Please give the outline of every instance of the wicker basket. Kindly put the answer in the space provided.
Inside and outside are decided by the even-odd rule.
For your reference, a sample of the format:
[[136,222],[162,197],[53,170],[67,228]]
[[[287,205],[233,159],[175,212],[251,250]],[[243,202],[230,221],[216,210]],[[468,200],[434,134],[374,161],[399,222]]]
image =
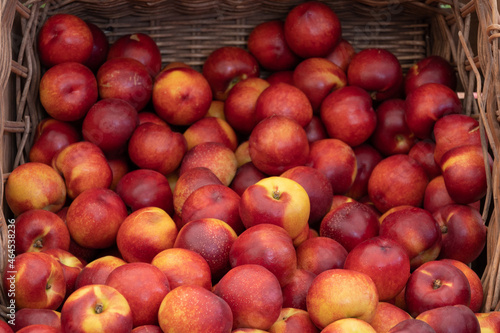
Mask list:
[[[45,115],[38,100],[38,85],[42,71],[36,51],[36,34],[48,16],[62,12],[74,14],[99,26],[106,32],[110,42],[127,33],[143,32],[152,36],[160,47],[164,64],[180,60],[199,70],[208,54],[216,48],[229,45],[246,48],[246,38],[256,24],[272,19],[282,19],[292,7],[303,1],[295,0],[222,0],[55,0],[51,1],[33,0],[1,0],[0,60],[0,96],[1,172],[4,184],[14,167],[26,162],[36,125]],[[464,113],[474,116],[480,121],[485,147],[494,158],[493,172],[489,178],[488,193],[483,203],[483,217],[488,229],[488,237],[483,264],[478,264],[485,292],[484,312],[496,310],[500,307],[500,281],[499,264],[500,260],[499,223],[500,215],[499,190],[500,130],[498,120],[500,100],[500,55],[498,38],[500,34],[499,14],[496,1],[479,0],[467,2],[452,0],[388,0],[330,0],[325,2],[333,8],[342,22],[343,37],[351,42],[357,50],[369,47],[386,48],[397,56],[404,69],[426,56],[433,54],[446,58],[456,67],[464,94],[463,104]],[[0,221],[1,230],[0,249],[6,249],[6,219],[12,215],[4,203]],[[6,251],[0,251],[0,270],[6,268]],[[2,294],[0,304],[7,304]],[[3,203],[3,185],[0,196]]]

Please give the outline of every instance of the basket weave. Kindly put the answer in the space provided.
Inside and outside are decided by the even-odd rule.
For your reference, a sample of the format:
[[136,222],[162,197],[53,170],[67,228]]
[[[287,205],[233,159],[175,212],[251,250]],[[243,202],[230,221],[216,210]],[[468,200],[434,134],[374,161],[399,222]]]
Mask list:
[[[163,65],[176,61],[181,61],[199,70],[210,52],[221,46],[237,46],[245,48],[248,35],[257,24],[273,19],[283,19],[291,8],[304,1],[294,0],[226,0],[222,1],[208,0],[57,0],[51,1],[31,0],[25,1],[1,0],[0,58],[0,145],[2,161],[0,170],[4,184],[10,172],[17,166],[28,161],[27,156],[33,140],[35,127],[45,115],[38,100],[38,85],[42,72],[36,50],[36,34],[47,18],[56,13],[71,13],[94,23],[105,31],[110,42],[127,33],[144,32],[154,38],[161,50]],[[499,221],[500,217],[499,188],[499,166],[500,128],[499,124],[500,84],[499,42],[500,32],[499,12],[496,1],[479,0],[467,2],[454,0],[433,1],[401,0],[382,1],[372,0],[330,0],[325,2],[336,12],[342,22],[343,36],[358,50],[370,47],[386,48],[397,56],[405,70],[415,62],[431,54],[443,56],[456,67],[464,94],[463,112],[480,120],[485,150],[494,158],[493,171],[488,180],[488,193],[483,204],[483,218],[488,229],[485,265],[481,273],[485,294],[484,313],[500,308],[500,263]],[[6,264],[6,219],[12,215],[4,203],[0,216],[0,270],[4,271]],[[0,314],[4,316],[6,300],[2,292],[0,296]],[[0,191],[0,199],[3,201],[3,185]]]

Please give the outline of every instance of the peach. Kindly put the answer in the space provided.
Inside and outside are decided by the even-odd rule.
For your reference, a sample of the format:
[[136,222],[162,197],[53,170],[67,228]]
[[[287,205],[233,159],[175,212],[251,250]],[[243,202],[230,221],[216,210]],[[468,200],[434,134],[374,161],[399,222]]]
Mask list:
[[[290,10],[285,19],[284,32],[286,41],[291,50],[299,56],[303,58],[314,57],[323,57],[327,55],[336,44],[340,41],[342,32],[341,23],[335,12],[327,5],[318,2],[306,3],[308,2],[297,5]],[[320,24],[311,24],[311,22],[317,22]]]
[[485,195],[487,190],[487,173],[491,172],[492,159],[489,153],[486,157],[487,161],[486,163],[482,147],[477,145],[469,144],[452,148],[442,155],[440,162],[442,173],[446,187],[450,196],[456,203],[463,204],[469,204],[482,199]]
[[469,307],[474,313],[480,313],[483,305],[484,293],[481,280],[477,273],[470,267],[462,262],[454,259],[439,259],[442,261],[447,262],[460,269],[465,275],[468,279],[471,291],[471,299]]
[[339,243],[349,252],[357,245],[366,240],[373,237],[378,236],[380,227],[377,214],[367,205],[355,200],[348,199],[334,207],[326,214],[321,223],[319,229],[319,236],[331,238]]
[[399,98],[392,98],[382,102],[381,104],[376,107],[376,127],[370,139],[371,144],[380,152],[386,156],[397,154],[408,154],[414,144],[418,141],[414,135],[409,129],[406,123],[405,116],[405,103],[403,99]]
[[124,265],[127,263],[122,259],[111,255],[107,255],[98,258],[88,263],[82,270],[77,277],[75,284],[75,289],[78,289],[84,286],[88,285],[92,285],[105,284],[107,278],[110,273],[116,268],[122,265]]
[[412,158],[422,165],[427,175],[429,180],[441,175],[441,171],[440,167],[436,162],[434,156],[436,145],[435,141],[431,139],[418,140],[414,145],[413,145],[407,155]]
[[37,39],[38,53],[42,64],[48,68],[57,64],[72,61],[83,63],[90,57],[93,46],[93,38],[91,30],[85,22],[80,18],[74,15],[68,14],[57,14],[48,18],[43,25],[38,33]]
[[10,264],[9,269],[3,277],[4,287],[6,295],[10,298],[9,304],[13,303],[16,308],[33,308],[57,310],[63,302],[66,292],[66,282],[64,276],[63,269],[59,262],[51,256],[42,252],[25,252],[15,257],[14,264]]
[[268,117],[275,116],[283,116],[295,120],[300,127],[305,127],[311,121],[313,114],[313,107],[306,93],[297,86],[285,83],[277,83],[271,85],[260,93],[255,106],[255,118],[257,123]]
[[219,142],[235,152],[238,145],[238,139],[235,131],[225,120],[214,117],[204,117],[190,125],[183,133],[187,143],[187,149],[189,150],[198,144],[205,142]]
[[82,133],[84,139],[97,145],[107,157],[116,157],[122,155],[126,152],[128,142],[133,132],[138,125],[139,121],[136,109],[129,103],[122,99],[114,98],[103,98],[93,105],[85,116],[82,123]]
[[216,218],[225,222],[230,225],[237,234],[241,234],[245,228],[239,215],[240,196],[233,190],[230,187],[219,184],[211,184],[200,187],[191,193],[184,203],[181,215],[183,225],[190,221],[205,218]]
[[333,138],[341,140],[350,146],[354,147],[366,142],[372,135],[378,126],[382,126],[378,122],[377,114],[372,107],[372,99],[367,91],[355,85],[343,86],[338,89],[331,92],[325,97],[321,104],[319,114],[322,121],[330,138]]
[[106,35],[103,30],[93,23],[87,20],[84,22],[86,22],[91,31],[93,39],[93,44],[92,51],[89,58],[85,61],[84,65],[88,67],[95,73],[98,69],[106,60],[107,55],[109,48],[109,42]]
[[225,102],[216,100],[212,100],[212,101],[205,117],[215,117],[227,121],[226,116],[225,118],[224,110]]
[[429,181],[424,193],[423,208],[427,210],[432,213],[436,211],[440,208],[449,204],[454,204],[455,202],[451,198],[446,188],[443,175],[439,175]]
[[227,121],[236,132],[243,135],[249,135],[257,123],[255,111],[257,100],[262,92],[269,87],[270,83],[261,78],[252,77],[239,82],[230,90],[224,103],[224,114]]
[[356,53],[356,52],[352,44],[348,40],[341,38],[337,45],[334,48],[325,58],[329,60],[341,68],[345,72],[346,72],[352,58]]
[[40,209],[34,209],[23,212],[16,219],[16,232],[15,237],[16,253],[20,254],[24,252],[40,251],[52,248],[59,248],[66,251],[69,249],[70,241],[69,231],[64,222],[58,215],[52,212]]
[[134,328],[131,332],[132,333],[162,333],[162,332],[161,328],[157,325],[142,325]]
[[238,163],[238,168],[247,163],[247,162],[251,162],[251,159],[249,151],[249,144],[248,140],[241,142],[238,146],[235,151],[235,155]]
[[480,312],[475,314],[477,318],[480,325],[481,331],[488,332],[489,332],[490,329],[492,333],[496,333],[500,332],[500,312],[496,311],[493,312]]
[[386,302],[380,301],[377,307],[375,315],[370,323],[372,325],[376,332],[387,332],[393,327],[405,320],[412,318],[409,313],[390,303]]
[[381,47],[374,46],[362,49],[353,56],[347,70],[347,77],[349,86],[357,86],[369,92],[373,99],[377,101],[381,101],[392,98],[398,97],[400,92],[404,90],[403,84],[404,78],[402,68],[398,58],[389,50]]
[[76,280],[78,276],[84,267],[85,263],[75,256],[67,251],[61,249],[55,248],[43,250],[43,254],[44,253],[48,254],[58,261],[61,265],[66,284],[66,297],[70,295],[75,289]]
[[282,287],[291,281],[294,272],[297,268],[297,258],[293,241],[285,229],[273,224],[259,224],[246,229],[241,233],[232,245],[229,254],[229,261],[232,267],[248,264],[257,264],[266,268],[276,276]]
[[311,320],[307,311],[301,309],[289,308],[284,307],[281,311],[280,315],[278,319],[269,329],[269,333],[290,333],[294,332],[311,333],[319,333],[319,329],[315,326]]
[[123,100],[130,104],[135,110],[140,111],[145,108],[151,99],[153,87],[153,80],[146,67],[138,60],[131,58],[108,58],[99,68],[96,75],[100,99],[114,98]]
[[190,169],[197,167],[204,167],[210,169],[224,185],[229,186],[235,175],[237,168],[237,160],[234,151],[220,143],[214,142],[205,142],[197,145],[187,152],[181,162],[179,172],[180,177],[181,175]]
[[248,47],[249,51],[257,60],[262,67],[273,72],[286,70],[294,68],[301,59],[295,54],[294,54],[288,46],[284,34],[284,22],[281,20],[271,20],[259,24],[254,27],[248,37]]
[[348,254],[347,250],[339,243],[332,238],[324,237],[315,237],[305,240],[302,244],[296,248],[297,263],[297,267],[311,272],[316,275],[317,275],[326,270],[337,268],[344,268],[344,264]]
[[454,90],[456,90],[457,80],[457,73],[449,61],[442,57],[437,55],[432,55],[424,58],[415,63],[409,68],[405,78],[405,91],[407,95],[413,90],[422,85],[431,82],[444,84]]
[[439,225],[442,233],[442,246],[439,254],[439,258],[445,258],[458,260],[466,264],[471,263],[479,257],[485,247],[487,230],[482,217],[478,210],[467,205],[449,204],[439,209],[432,214]]
[[111,190],[116,191],[116,187],[121,178],[126,174],[131,171],[128,159],[129,158],[124,155],[114,158],[108,159],[108,163],[112,171],[113,178],[110,187]]
[[233,329],[246,327],[264,330],[268,330],[279,317],[283,302],[282,291],[278,280],[274,274],[261,265],[250,264],[246,264],[233,268],[221,278],[219,282],[214,286],[213,292],[227,302],[233,313]]
[[437,164],[439,164],[444,153],[453,148],[463,145],[471,144],[481,147],[481,139],[479,121],[465,114],[449,114],[437,120],[434,126],[433,131],[435,142],[434,158]]
[[238,167],[234,178],[229,187],[234,190],[237,194],[241,196],[246,189],[251,185],[256,183],[262,179],[268,176],[255,167],[255,165],[250,161]]
[[151,169],[161,173],[165,176],[173,172],[179,167],[184,156],[187,150],[187,143],[182,133],[171,130],[169,126],[162,125],[150,122],[146,122],[136,127],[129,141],[128,148],[128,153],[131,160],[137,167],[145,169]]
[[354,199],[355,200],[360,200],[368,195],[368,182],[372,172],[374,168],[383,158],[382,154],[370,144],[365,143],[360,145],[353,148],[356,158],[356,164],[357,168],[355,180],[345,195]]
[[96,144],[86,141],[81,141],[71,144],[62,150],[54,157],[53,164],[54,169],[61,173],[65,181],[68,195],[71,199],[75,199],[79,194],[88,189],[101,188],[110,188],[113,176],[112,171],[102,150]]
[[282,70],[284,71],[279,71],[271,73],[267,76],[266,81],[267,81],[271,84],[279,83],[282,82],[287,83],[293,85],[293,70]]
[[16,332],[25,333],[59,333],[60,329],[47,325],[43,324],[35,324],[24,327]]
[[39,162],[51,166],[53,157],[70,144],[80,141],[82,136],[77,129],[77,128],[70,123],[58,120],[49,117],[42,119],[36,128],[34,141],[29,152],[29,158],[30,162]]
[[288,178],[276,176],[267,177],[248,187],[242,195],[239,208],[240,216],[243,223],[246,228],[256,225],[265,223],[274,224],[285,229],[292,239],[296,238],[308,224],[310,205],[308,195],[305,189],[295,181]]
[[155,110],[158,115],[169,124],[183,126],[192,124],[206,115],[210,107],[212,99],[212,93],[211,88],[206,78],[200,73],[192,68],[176,67],[161,72],[155,79],[152,94],[152,102]]
[[307,131],[306,132],[308,140],[310,143],[318,140],[327,138],[328,136],[326,129],[319,115],[313,115],[312,119],[311,120],[308,125],[303,128]]
[[310,145],[310,152],[305,166],[310,166],[323,172],[330,181],[333,189],[333,193],[337,195],[346,194],[354,182],[357,172],[357,161],[353,148],[341,140],[332,138],[327,138],[312,142]]
[[[429,316],[434,318],[427,312],[438,309],[443,309],[448,306],[462,305],[471,313],[473,313],[469,307],[471,296],[471,289],[467,278],[463,272],[455,266],[439,260],[434,260],[423,264],[413,271],[409,279],[405,288],[405,302],[408,308],[408,313],[413,317],[419,319]],[[427,322],[433,326],[428,320]]]
[[[52,168],[45,164],[37,162],[28,162],[15,168],[10,174],[5,184],[5,198],[8,205],[15,216],[19,215],[23,212],[32,209],[44,209],[52,212],[56,212],[64,206],[66,199],[66,187],[63,178]],[[31,179],[27,183],[26,179]]]
[[133,212],[145,207],[156,207],[161,209],[170,215],[174,213],[173,204],[173,194],[167,177],[157,171],[149,169],[135,169],[124,174],[117,184],[115,191],[121,197],[124,202]]
[[153,111],[148,111],[144,110],[138,113],[139,122],[139,125],[147,122],[151,122],[159,125],[163,125],[169,127],[171,127],[163,120]]
[[210,267],[202,255],[194,251],[182,248],[171,248],[162,251],[159,253],[152,259],[151,264],[159,268],[168,278],[170,288],[174,289],[182,285],[198,285],[208,290],[212,290],[212,283]]
[[310,287],[306,298],[308,311],[312,321],[318,328],[323,329],[333,322],[346,318],[354,318],[370,322],[375,315],[379,300],[376,286],[369,276],[364,273],[346,269],[330,269],[319,274],[313,281]]
[[107,59],[122,57],[132,58],[142,63],[148,70],[151,76],[153,77],[157,75],[161,68],[162,62],[160,50],[154,39],[150,35],[143,33],[133,33],[124,35],[117,39],[110,47],[107,55]]
[[225,101],[235,84],[243,80],[254,77],[259,77],[260,73],[260,67],[255,57],[242,47],[232,46],[222,46],[212,51],[204,61],[202,70],[202,74],[208,82],[212,90],[213,95],[213,99],[218,100]]
[[[398,206],[388,211],[380,217],[380,225],[379,236],[394,240],[404,247],[408,254],[410,259],[411,270],[414,270],[421,265],[426,262],[434,260],[438,257],[442,244],[442,234],[438,223],[434,218],[431,213],[421,208],[409,206]],[[409,238],[408,235],[415,235]]]
[[68,229],[72,238],[80,245],[89,248],[102,249],[110,247],[116,243],[116,236],[122,223],[128,215],[126,207],[122,199],[113,191],[109,189],[99,188],[94,188],[82,192],[69,206],[66,219]]
[[404,205],[420,206],[423,201],[426,188],[429,180],[426,173],[421,165],[406,154],[396,154],[385,158],[374,167],[368,182],[368,194],[377,209],[382,213],[394,207]]
[[133,326],[133,321],[131,309],[125,297],[114,288],[106,285],[97,285],[93,284],[81,288],[72,293],[65,302],[61,310],[61,325],[63,332],[83,332],[88,333],[101,330],[107,332],[125,333],[131,331]]
[[45,309],[22,308],[17,310],[15,314],[15,321],[10,325],[12,329],[16,332],[23,328],[27,326],[38,324],[48,325],[60,330],[61,328],[60,312],[55,310]]
[[436,332],[430,325],[423,321],[418,319],[411,318],[403,321],[397,324],[388,331],[388,333],[400,333],[415,332],[417,331],[423,333],[436,333]]
[[124,219],[119,228],[116,237],[116,243],[123,259],[128,262],[144,262],[149,263],[157,254],[166,249],[173,247],[175,241],[178,233],[177,227],[171,217],[165,211],[160,208],[154,207],[144,207],[130,214]]
[[205,185],[213,184],[217,184],[222,185],[221,181],[211,169],[204,167],[196,167],[186,171],[181,175],[179,175],[173,190],[173,197],[174,213],[181,217],[182,212],[182,208],[187,198],[197,189]]
[[325,99],[330,93],[343,87],[347,84],[347,78],[345,72],[338,66],[326,58],[314,57],[312,58],[304,59],[294,69],[293,77],[294,85],[305,93],[310,102],[314,112],[319,113],[320,107]]
[[238,328],[233,330],[232,329],[231,333],[270,333],[267,331],[258,329],[250,328]]
[[279,175],[289,169],[306,163],[309,153],[309,144],[305,130],[298,122],[291,118],[281,115],[274,115],[259,122],[252,131],[249,138],[249,151],[252,162],[259,170],[268,175]]
[[416,137],[421,139],[430,138],[435,124],[438,119],[450,114],[458,114],[462,112],[462,104],[457,95],[456,91],[443,84],[431,82],[422,85],[414,89],[406,96],[405,103],[406,122],[410,130],[414,133]]
[[198,285],[185,285],[175,288],[166,295],[161,303],[158,314],[159,325],[164,332],[180,333],[185,332],[197,333],[208,332],[219,333],[230,332],[233,322],[233,315],[227,302],[210,291]]
[[480,333],[481,328],[477,318],[473,312],[467,307],[463,305],[456,305],[452,306],[444,306],[426,311],[418,315],[415,319],[423,321],[427,323],[437,332],[449,331],[456,333],[466,333],[473,332]]
[[283,301],[283,307],[286,308],[287,307],[305,310],[307,310],[306,305],[306,299],[307,293],[312,282],[317,275],[309,271],[303,269],[297,268],[294,272],[291,279],[287,284],[282,287]]
[[336,321],[330,324],[320,332],[327,333],[346,333],[350,332],[363,333],[376,333],[375,329],[368,323],[366,321],[355,318],[344,318]]
[[317,226],[329,210],[333,199],[333,190],[330,182],[324,173],[314,168],[307,166],[297,166],[282,173],[281,177],[289,178],[300,184],[307,192],[310,202],[310,213],[308,222],[310,226]]
[[210,267],[212,278],[214,280],[218,280],[231,268],[229,260],[229,253],[232,245],[237,238],[237,235],[231,227],[223,221],[213,218],[204,218],[189,222],[180,229],[174,244],[174,248],[182,248],[191,250],[197,252],[206,260]]
[[410,259],[404,247],[400,245],[397,241],[380,237],[374,237],[360,243],[349,252],[345,261],[344,268],[365,273],[371,278],[376,285],[380,301],[387,301],[392,299],[398,295],[404,288],[410,275]]
[[134,263],[128,263],[118,267],[111,272],[108,276],[105,284],[115,289],[124,296],[132,311],[133,327],[150,324],[158,324],[158,312],[161,303],[170,290],[168,279],[161,270],[149,263],[138,262]]

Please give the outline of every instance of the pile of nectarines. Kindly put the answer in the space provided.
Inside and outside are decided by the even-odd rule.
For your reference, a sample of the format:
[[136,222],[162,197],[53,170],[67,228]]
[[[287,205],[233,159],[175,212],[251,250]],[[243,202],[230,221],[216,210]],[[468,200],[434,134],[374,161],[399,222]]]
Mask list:
[[405,72],[396,56],[383,48],[358,49],[342,37],[341,22],[331,7],[311,0],[292,7],[284,19],[264,22],[252,28],[246,48],[227,46],[212,50],[200,70],[182,62],[162,64],[162,53],[152,37],[144,33],[126,34],[112,43],[98,26],[69,14],[50,15],[38,33],[38,51],[43,70],[38,93],[46,117],[38,124],[27,162],[14,169],[5,183],[5,198],[12,217],[9,221],[9,260],[2,282],[8,298],[5,332],[271,332],[393,332],[500,332],[500,314],[482,312],[483,290],[478,274],[470,266],[484,251],[487,227],[480,213],[493,160],[484,148],[477,119],[463,114],[452,63],[437,55],[424,58]]

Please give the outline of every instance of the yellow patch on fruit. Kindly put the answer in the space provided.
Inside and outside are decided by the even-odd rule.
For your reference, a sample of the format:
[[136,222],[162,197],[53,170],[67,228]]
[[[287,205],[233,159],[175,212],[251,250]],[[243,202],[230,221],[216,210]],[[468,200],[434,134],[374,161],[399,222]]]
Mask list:
[[180,85],[184,82],[187,82],[192,79],[182,70],[172,69],[168,74],[167,79],[163,80],[159,82],[160,84],[158,88],[160,89],[165,85],[169,85],[169,82],[176,82],[176,85]]
[[26,265],[22,265],[18,267],[16,265],[16,267],[15,282],[18,283],[20,279],[20,277],[23,277],[25,273],[26,267]]
[[449,167],[452,166],[458,166],[465,163],[469,163],[471,162],[463,158],[463,156],[453,156],[446,159],[443,164],[442,162],[441,168],[443,171]]
[[69,267],[77,267],[82,264],[81,263],[81,262],[76,256],[72,255],[70,256],[65,256],[61,258],[60,257],[60,262],[65,265]]
[[153,223],[161,223],[166,222],[171,226],[175,227],[175,223],[169,215],[162,209],[158,207],[145,207],[145,208],[138,210],[137,213],[132,216],[133,220],[141,221],[145,219]]
[[225,103],[223,101],[213,100],[211,103],[210,107],[206,115],[206,117],[213,117],[218,118],[224,120],[226,120],[224,112],[224,107]]
[[[124,296],[118,292],[116,292],[111,295],[108,295],[108,298],[104,305],[104,310],[106,310],[110,316],[115,317],[124,317],[128,316],[131,312],[130,306],[129,306],[128,302]],[[111,308],[110,305],[114,305]]]
[[92,316],[88,316],[83,319],[81,325],[82,331],[87,332],[103,332],[102,322],[98,320],[96,320],[96,318]]
[[294,239],[303,231],[307,224],[309,219],[310,211],[310,202],[308,194],[302,186],[293,180],[289,179],[289,184],[286,191],[291,194],[290,204],[286,206],[285,212],[285,216],[288,216],[284,223],[284,228],[289,232],[290,236]]
[[490,328],[482,327],[481,328],[481,333],[496,333],[496,331]]
[[230,225],[223,221],[215,218],[206,218],[206,220],[208,220],[212,221],[213,224],[216,225],[220,226],[227,230],[233,239],[236,239],[238,236],[234,230]]
[[47,299],[53,299],[58,296],[62,299],[63,299],[66,293],[66,286],[61,284],[61,288],[58,289],[53,283],[54,283],[54,279],[53,275],[51,275],[48,280],[46,286],[46,291]]

